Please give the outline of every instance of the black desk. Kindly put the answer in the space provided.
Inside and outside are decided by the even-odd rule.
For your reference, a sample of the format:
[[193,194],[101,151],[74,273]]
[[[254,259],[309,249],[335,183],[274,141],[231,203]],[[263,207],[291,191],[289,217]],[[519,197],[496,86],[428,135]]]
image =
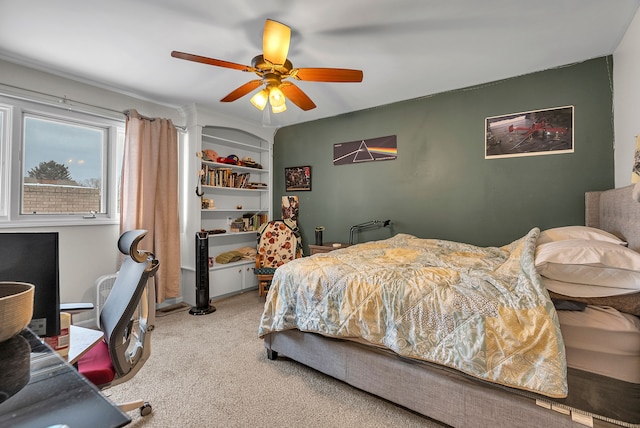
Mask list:
[[[23,427],[44,428],[59,424],[65,424],[71,428],[90,427],[122,427],[132,420],[116,406],[104,397],[96,387],[82,376],[47,345],[42,343],[38,337],[26,328],[19,334],[30,346],[30,379],[24,387],[0,404],[0,427]],[[0,377],[8,379],[10,367],[3,363],[0,367]]]

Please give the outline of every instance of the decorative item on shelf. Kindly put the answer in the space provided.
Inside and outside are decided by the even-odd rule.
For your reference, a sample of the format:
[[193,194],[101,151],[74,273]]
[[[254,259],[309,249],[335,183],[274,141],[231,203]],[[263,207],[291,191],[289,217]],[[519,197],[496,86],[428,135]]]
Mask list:
[[256,246],[246,246],[234,250],[242,254],[242,259],[245,260],[255,261],[257,251]]
[[236,206],[236,209],[241,210],[243,207],[243,205],[239,204]]
[[201,205],[202,209],[215,209],[215,203],[213,199],[207,198],[201,198]]
[[323,232],[325,229],[325,227],[321,226],[315,228],[315,245],[322,246],[323,244]]
[[201,229],[201,232],[207,233],[207,235],[223,234],[226,233],[226,230],[222,229],[213,229],[209,230]]
[[239,159],[236,155],[233,154],[226,157],[218,157],[215,162],[221,163],[234,165],[238,165]]
[[245,230],[245,224],[243,219],[242,218],[238,218],[234,220],[233,221],[230,226],[230,231],[233,232],[244,232]]
[[217,152],[213,150],[209,149],[206,149],[201,152],[200,152],[196,155],[203,160],[215,162],[219,156]]
[[249,189],[267,189],[268,187],[268,185],[264,183],[256,182],[249,182],[246,184],[246,188]]
[[221,264],[226,264],[239,261],[243,258],[243,254],[238,251],[233,250],[235,251],[229,251],[221,253],[220,254],[216,256],[215,261],[216,263]]
[[262,165],[261,165],[253,160],[253,159],[249,157],[245,157],[240,161],[240,165],[247,167],[259,169],[262,169]]

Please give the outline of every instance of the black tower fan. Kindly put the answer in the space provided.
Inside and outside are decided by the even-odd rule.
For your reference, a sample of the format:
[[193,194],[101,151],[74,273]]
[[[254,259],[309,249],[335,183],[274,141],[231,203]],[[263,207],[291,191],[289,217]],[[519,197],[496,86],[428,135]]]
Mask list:
[[195,274],[196,272],[196,305],[190,309],[189,313],[193,315],[205,315],[213,312],[217,309],[209,303],[209,277],[208,254],[208,233],[204,232],[197,232],[195,241],[196,247]]

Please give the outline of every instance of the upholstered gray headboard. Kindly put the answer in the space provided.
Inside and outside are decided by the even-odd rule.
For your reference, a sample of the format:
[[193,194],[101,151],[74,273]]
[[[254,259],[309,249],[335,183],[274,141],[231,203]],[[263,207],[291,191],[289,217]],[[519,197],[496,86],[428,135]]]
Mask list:
[[629,243],[629,247],[640,252],[640,203],[633,197],[634,193],[634,185],[624,187],[605,191],[589,192],[585,193],[585,225],[598,228],[609,232],[624,239]]

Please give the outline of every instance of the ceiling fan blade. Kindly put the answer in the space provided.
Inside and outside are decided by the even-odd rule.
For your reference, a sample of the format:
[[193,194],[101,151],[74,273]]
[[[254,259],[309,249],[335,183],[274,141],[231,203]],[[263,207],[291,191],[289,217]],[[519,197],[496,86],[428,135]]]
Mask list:
[[306,81],[327,82],[361,82],[363,79],[363,72],[360,70],[347,69],[331,68],[298,68],[300,69],[295,69],[289,74],[296,79]]
[[284,82],[279,86],[284,95],[300,108],[305,111],[311,110],[316,107],[313,101],[297,86],[290,82]]
[[280,65],[284,64],[287,58],[290,43],[291,31],[289,27],[279,22],[267,19],[265,23],[263,38],[263,57],[272,64]]
[[187,60],[206,64],[216,66],[233,69],[239,70],[247,72],[251,72],[255,71],[252,67],[245,65],[235,63],[211,58],[181,52],[177,51],[171,51],[171,57]]
[[262,80],[254,80],[249,82],[248,82],[241,86],[236,89],[220,100],[222,102],[231,102],[236,100],[247,94],[252,91],[258,87],[262,84]]

